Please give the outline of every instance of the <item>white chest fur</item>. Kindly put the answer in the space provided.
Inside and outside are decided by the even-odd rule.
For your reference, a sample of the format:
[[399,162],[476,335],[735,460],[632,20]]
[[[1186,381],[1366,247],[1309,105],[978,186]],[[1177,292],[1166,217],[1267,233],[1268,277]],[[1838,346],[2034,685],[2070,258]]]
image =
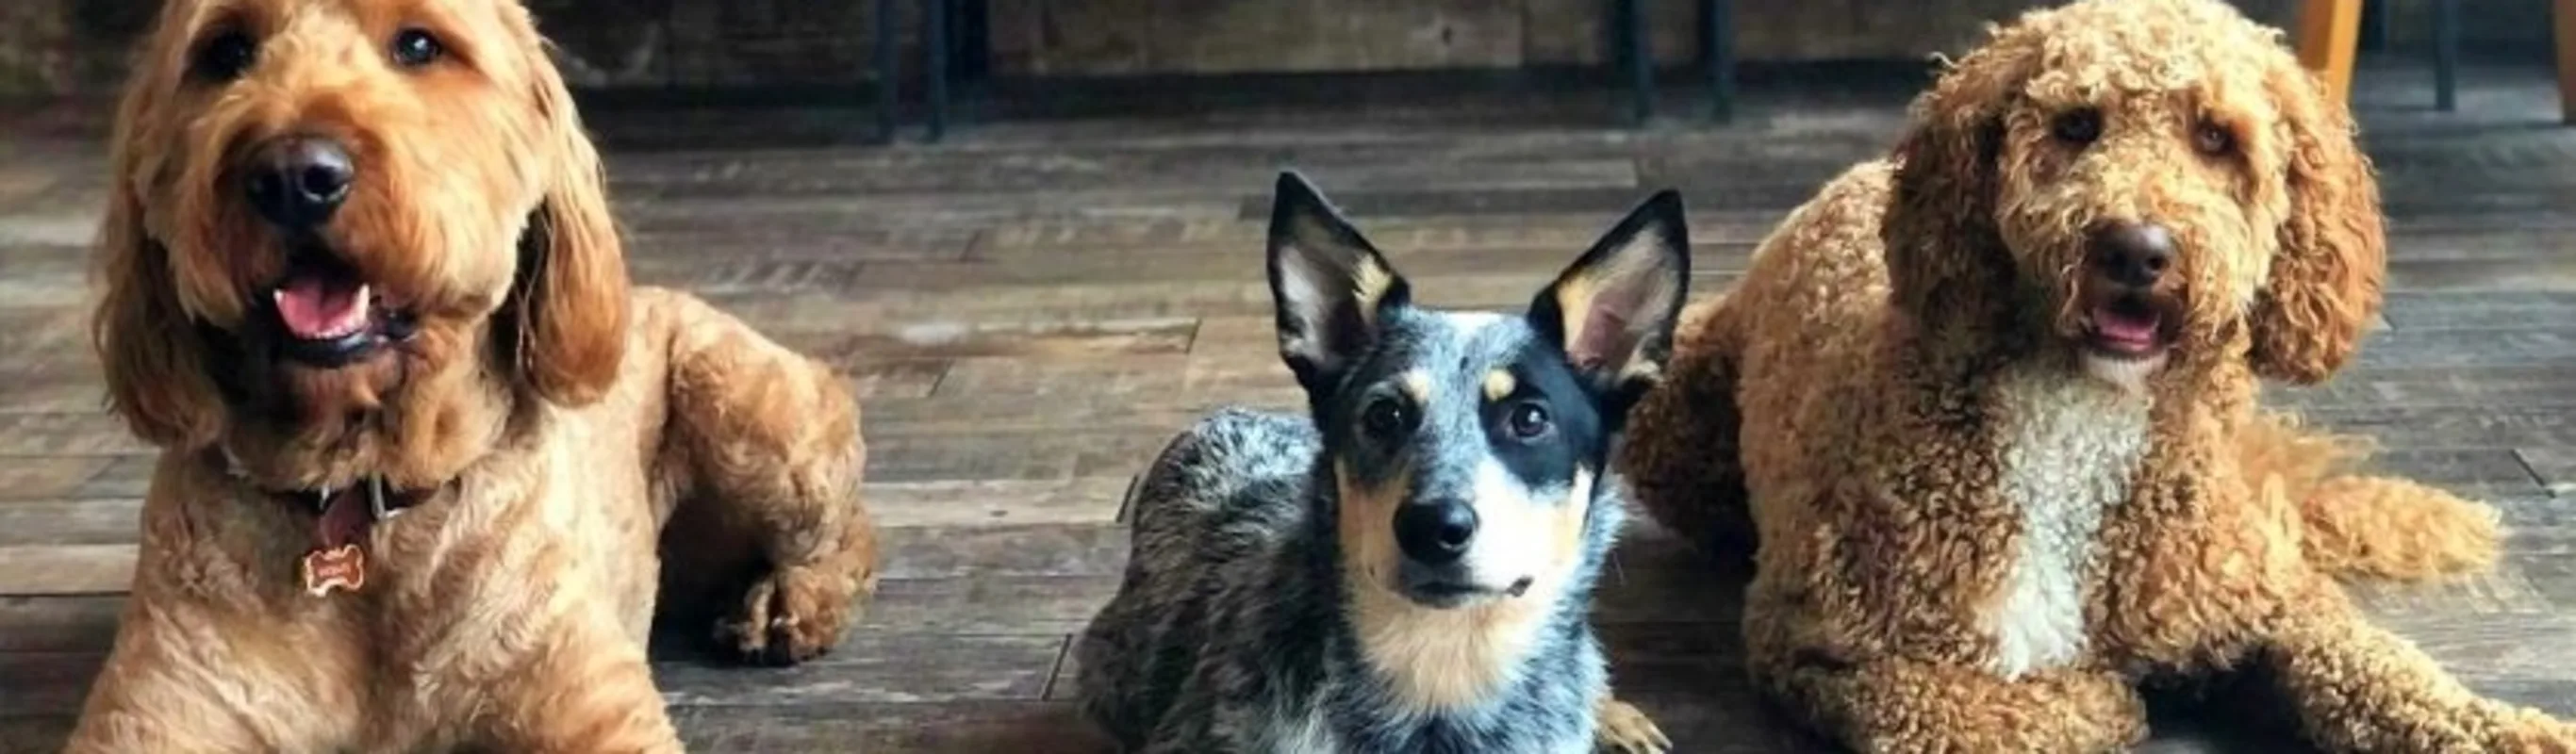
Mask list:
[[1991,670],[2007,678],[2062,665],[2078,657],[2085,649],[2084,578],[2097,546],[2097,534],[2105,512],[2127,498],[2131,480],[2148,443],[2149,401],[2145,396],[2069,371],[2035,368],[2008,373],[1997,383],[1995,396],[2000,413],[1997,453],[2001,461],[2000,499],[2015,511],[2019,525],[1999,598],[1986,618],[1997,644]]

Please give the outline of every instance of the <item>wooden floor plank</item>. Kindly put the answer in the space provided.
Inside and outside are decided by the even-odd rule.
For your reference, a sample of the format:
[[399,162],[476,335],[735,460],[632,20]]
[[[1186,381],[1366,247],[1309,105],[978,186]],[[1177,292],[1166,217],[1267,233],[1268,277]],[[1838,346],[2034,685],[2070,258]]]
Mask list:
[[985,636],[854,632],[836,651],[812,662],[788,668],[756,668],[683,661],[657,661],[653,672],[667,702],[676,705],[752,706],[1039,699],[1064,642],[1063,636]]
[[1115,748],[1083,719],[1071,703],[1058,702],[1006,701],[967,701],[963,702],[736,707],[690,707],[674,710],[675,720],[691,750],[772,754],[833,751],[1044,752],[1068,754],[1107,754]]
[[39,545],[0,547],[0,595],[68,595],[118,593],[130,588],[135,548],[132,543],[112,544]]
[[49,457],[19,458],[0,457],[0,501],[31,500],[66,497],[109,464],[107,457],[53,456]]
[[129,434],[125,426],[104,412],[71,413],[0,414],[0,456],[102,455],[145,452],[149,449]]
[[[2552,406],[2576,404],[2576,361],[2543,364],[2477,365],[2461,367],[2359,366],[2324,384],[2307,388],[2273,387],[2264,396],[2266,403],[2292,410],[2354,406],[2441,408],[2461,408],[2491,405]],[[2475,333],[2459,337],[2479,337]]]
[[2576,497],[2576,448],[2561,447],[2526,447],[2517,449],[2516,454],[2550,491],[2557,495]]
[[0,501],[0,549],[46,546],[131,544],[140,540],[140,499],[71,499]]
[[1045,480],[958,480],[907,482],[869,482],[862,489],[871,516],[882,526],[952,526],[1078,524],[1108,523],[1113,517],[1129,479],[1123,476],[1093,476]]
[[127,599],[122,594],[79,596],[0,596],[0,654],[29,653],[98,653],[106,651],[112,642],[115,626]]

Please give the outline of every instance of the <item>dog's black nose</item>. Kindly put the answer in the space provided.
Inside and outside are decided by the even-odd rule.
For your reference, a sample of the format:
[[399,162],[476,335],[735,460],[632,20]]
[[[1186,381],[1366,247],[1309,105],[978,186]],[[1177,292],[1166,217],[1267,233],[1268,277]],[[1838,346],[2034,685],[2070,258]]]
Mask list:
[[1411,502],[1400,506],[1395,518],[1395,532],[1400,549],[1408,558],[1426,565],[1446,565],[1457,561],[1466,553],[1478,523],[1476,514],[1471,506],[1462,501]]
[[314,136],[290,136],[273,140],[255,149],[244,167],[248,199],[262,217],[283,229],[308,230],[325,222],[347,197],[356,176],[348,153],[338,142]]
[[2092,238],[2091,251],[2094,265],[2113,282],[2136,287],[2150,287],[2165,273],[2174,255],[2174,243],[2170,232],[2160,225],[2152,223],[2126,222],[2108,225],[2097,231]]

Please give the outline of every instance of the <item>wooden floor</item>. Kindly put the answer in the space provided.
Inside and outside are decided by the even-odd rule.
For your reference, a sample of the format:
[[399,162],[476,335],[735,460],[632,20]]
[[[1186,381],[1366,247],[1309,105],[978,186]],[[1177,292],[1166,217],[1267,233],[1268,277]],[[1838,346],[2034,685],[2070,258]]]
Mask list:
[[[1753,87],[1747,115],[1726,129],[1667,122],[1641,132],[1613,128],[1608,95],[1354,90],[1274,105],[1247,98],[1139,117],[1023,120],[977,125],[939,146],[779,148],[784,139],[831,137],[861,127],[863,112],[738,116],[598,110],[638,277],[707,294],[776,336],[848,369],[865,395],[869,505],[889,530],[882,594],[841,649],[815,665],[783,670],[733,669],[663,652],[656,673],[695,751],[1080,752],[1099,748],[1068,707],[1067,638],[1114,589],[1126,542],[1115,512],[1126,481],[1176,428],[1219,403],[1295,406],[1299,398],[1275,357],[1258,243],[1272,170],[1304,168],[1349,208],[1431,303],[1514,309],[1626,206],[1663,185],[1686,191],[1704,290],[1727,284],[1765,228],[1841,166],[1884,149],[1898,129],[1905,89],[1821,78]],[[2459,114],[2428,113],[2429,79],[2416,67],[2364,71],[2358,94],[2393,216],[2393,256],[2386,319],[2353,369],[2328,386],[2271,396],[2326,423],[2379,435],[2387,468],[2495,501],[2518,532],[2501,571],[2434,588],[2355,587],[2374,612],[2482,690],[2576,717],[2576,302],[2576,130],[2558,128],[2545,70],[2470,70]],[[130,566],[148,457],[100,408],[95,368],[82,339],[83,249],[102,201],[95,112],[21,119],[0,146],[0,751],[49,751],[58,745],[109,642]],[[1756,703],[1742,683],[1732,626],[1741,578],[1716,572],[1644,527],[1619,550],[1597,607],[1620,687],[1658,717],[1685,751],[1787,751],[1813,746]],[[2270,751],[2280,742],[2241,711],[2182,704],[2160,716],[2158,749]]]

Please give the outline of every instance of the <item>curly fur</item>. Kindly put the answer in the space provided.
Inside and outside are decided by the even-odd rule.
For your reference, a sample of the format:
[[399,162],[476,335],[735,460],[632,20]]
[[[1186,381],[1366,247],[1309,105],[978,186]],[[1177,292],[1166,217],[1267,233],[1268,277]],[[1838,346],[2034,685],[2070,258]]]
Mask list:
[[[2309,432],[2257,406],[2258,380],[2323,381],[2348,360],[2378,304],[2384,249],[2374,180],[2343,104],[2326,98],[2268,30],[2215,0],[2086,0],[2025,15],[1955,64],[1918,101],[1896,155],[1839,176],[1765,240],[1740,286],[1687,312],[1668,379],[1637,409],[1622,464],[1643,507],[1702,546],[1731,555],[1755,548],[1745,630],[1755,682],[1805,722],[1858,749],[1896,751],[2091,751],[2124,748],[2145,736],[2140,680],[2259,668],[2280,687],[2312,740],[2334,751],[2522,751],[2576,748],[2576,726],[2474,695],[2404,640],[2367,624],[2335,575],[2428,576],[2491,564],[2499,535],[2492,510],[2404,480],[2348,475],[2360,442]],[[2086,303],[2100,293],[2083,269],[2089,229],[2104,221],[2152,221],[2170,229],[2178,253],[2154,292],[2173,314],[2171,347],[2150,367],[2102,367],[2085,349]],[[2100,113],[2098,139],[2064,138],[2059,117],[2084,108]]]
[[[526,10],[510,0],[172,0],[143,44],[115,122],[112,196],[100,243],[94,337],[114,411],[162,452],[147,495],[133,594],[110,657],[71,740],[70,751],[259,750],[409,750],[461,746],[513,751],[678,751],[645,661],[644,638],[656,608],[708,605],[733,648],[764,660],[798,661],[830,648],[873,583],[874,533],[856,495],[864,454],[855,401],[832,373],[684,294],[629,289],[600,163]],[[417,320],[417,331],[362,360],[330,369],[274,356],[258,335],[261,300],[289,268],[288,241],[246,206],[238,174],[247,146],[290,133],[346,143],[358,179],[316,242]],[[372,478],[420,504],[368,533],[365,589],[317,598],[300,590],[295,565],[315,536],[310,490],[350,488]],[[252,41],[256,55],[236,75],[208,76],[199,56],[226,33]],[[405,29],[429,32],[448,53],[420,66],[399,65],[386,52]]]

